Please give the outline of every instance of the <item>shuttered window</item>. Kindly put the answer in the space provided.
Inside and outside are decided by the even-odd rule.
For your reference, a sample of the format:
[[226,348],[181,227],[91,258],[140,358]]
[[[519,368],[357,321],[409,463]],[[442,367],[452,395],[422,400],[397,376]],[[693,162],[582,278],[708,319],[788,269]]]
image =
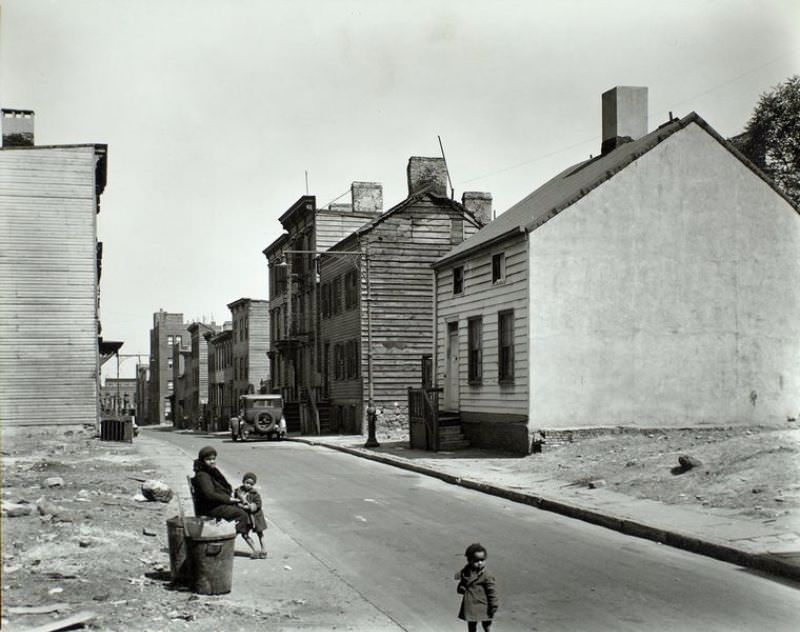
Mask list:
[[513,339],[514,317],[513,310],[509,310],[498,313],[498,378],[501,383],[513,383],[514,377],[514,352]]
[[468,380],[470,384],[480,384],[482,381],[482,318],[478,317],[468,319]]

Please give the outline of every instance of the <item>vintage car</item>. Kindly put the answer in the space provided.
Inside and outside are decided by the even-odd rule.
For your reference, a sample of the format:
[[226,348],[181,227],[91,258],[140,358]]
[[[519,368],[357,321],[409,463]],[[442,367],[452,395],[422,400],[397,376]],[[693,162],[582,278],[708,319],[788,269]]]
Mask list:
[[240,414],[230,419],[230,430],[233,441],[240,440],[244,441],[250,438],[284,439],[286,435],[286,423],[283,413],[283,404],[281,395],[275,394],[248,394],[240,396]]

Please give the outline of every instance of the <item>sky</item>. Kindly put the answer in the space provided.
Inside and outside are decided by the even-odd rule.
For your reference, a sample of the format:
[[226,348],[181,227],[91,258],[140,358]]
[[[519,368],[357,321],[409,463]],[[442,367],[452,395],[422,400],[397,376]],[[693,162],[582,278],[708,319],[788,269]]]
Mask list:
[[[760,95],[800,71],[800,3],[795,0],[531,0],[527,1],[385,0],[0,0],[0,105],[35,110],[36,144],[108,143],[108,184],[101,200],[97,237],[104,242],[100,313],[104,338],[124,341],[119,375],[132,378],[137,360],[128,354],[148,354],[152,314],[160,309],[183,313],[186,321],[230,319],[226,305],[240,297],[268,298],[267,264],[261,251],[283,232],[278,219],[307,189],[323,207],[348,191],[353,180],[382,182],[386,210],[406,197],[405,169],[409,156],[440,156],[440,136],[457,199],[466,191],[490,191],[498,215],[566,167],[600,151],[601,93],[619,84],[649,87],[649,128],[694,110],[726,138],[742,131]],[[104,375],[116,375],[112,361],[104,367]]]

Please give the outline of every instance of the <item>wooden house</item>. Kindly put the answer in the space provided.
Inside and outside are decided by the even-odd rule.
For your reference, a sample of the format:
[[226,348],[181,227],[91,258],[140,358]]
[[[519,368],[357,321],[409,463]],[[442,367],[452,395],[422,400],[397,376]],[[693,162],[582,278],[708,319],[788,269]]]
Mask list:
[[423,359],[432,355],[434,311],[432,262],[475,233],[491,215],[491,197],[486,194],[464,194],[470,209],[446,196],[447,174],[443,159],[412,157],[408,165],[408,198],[359,228],[319,257],[320,285],[321,382],[319,399],[330,411],[330,431],[345,433],[361,433],[365,425],[367,403],[372,396],[377,410],[378,428],[384,431],[407,426],[408,387],[420,386]]
[[355,182],[351,186],[351,203],[332,204],[324,208],[317,208],[315,196],[304,195],[279,218],[285,232],[263,251],[269,265],[270,373],[271,391],[281,393],[284,400],[284,413],[289,432],[319,433],[321,424],[327,424],[327,409],[316,406],[320,380],[320,349],[316,254],[326,250],[380,213],[382,209],[382,187],[379,183]]
[[527,452],[532,437],[615,426],[650,427],[783,423],[800,411],[800,218],[797,208],[761,173],[697,114],[670,120],[647,133],[647,88],[617,87],[603,95],[603,140],[601,154],[563,171],[436,262],[436,377],[446,406],[458,411],[472,443]]
[[101,270],[101,245],[97,240],[97,219],[100,209],[99,201],[106,183],[107,147],[99,144],[34,146],[33,111],[2,109],[3,143],[0,152],[0,416],[3,426],[36,424],[59,425],[97,423],[99,419],[99,370],[103,351],[108,358],[121,347],[121,343],[105,344],[100,337],[98,284]]

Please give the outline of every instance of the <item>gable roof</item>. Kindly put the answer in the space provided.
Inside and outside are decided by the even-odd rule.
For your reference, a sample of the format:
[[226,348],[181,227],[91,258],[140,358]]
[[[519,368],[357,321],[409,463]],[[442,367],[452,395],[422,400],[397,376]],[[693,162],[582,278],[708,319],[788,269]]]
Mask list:
[[358,239],[364,234],[369,232],[392,216],[420,201],[427,200],[439,206],[447,206],[460,213],[473,222],[476,226],[480,226],[480,222],[474,214],[468,210],[460,203],[450,198],[436,195],[429,192],[421,191],[406,198],[380,215],[369,221],[331,247],[330,250],[336,249],[340,249],[354,239]]
[[463,257],[480,248],[514,235],[534,230],[608,180],[637,159],[677,132],[694,122],[713,137],[779,194],[797,211],[797,206],[778,188],[773,181],[718,133],[696,113],[692,112],[685,117],[667,122],[643,137],[623,144],[608,153],[573,165],[560,173],[507,210],[474,235],[460,244],[432,265],[436,268]]

